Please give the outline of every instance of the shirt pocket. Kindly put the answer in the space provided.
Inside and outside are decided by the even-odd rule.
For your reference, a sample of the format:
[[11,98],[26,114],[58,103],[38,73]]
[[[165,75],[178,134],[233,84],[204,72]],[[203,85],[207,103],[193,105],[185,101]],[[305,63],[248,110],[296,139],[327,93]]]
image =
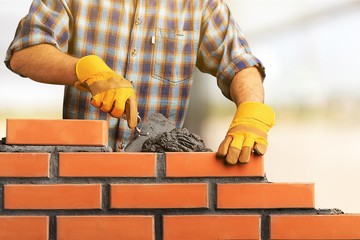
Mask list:
[[186,31],[166,29],[157,28],[155,31],[155,35],[151,41],[155,45],[153,49],[153,56],[152,77],[171,83],[180,83],[191,78],[192,78],[196,62],[197,50],[199,38],[199,32],[195,31]]

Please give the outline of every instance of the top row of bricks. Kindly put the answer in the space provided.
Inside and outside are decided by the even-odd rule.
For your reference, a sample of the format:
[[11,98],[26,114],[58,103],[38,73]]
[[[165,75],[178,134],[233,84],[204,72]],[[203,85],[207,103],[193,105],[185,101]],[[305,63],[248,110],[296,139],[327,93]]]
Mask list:
[[6,138],[6,144],[15,145],[62,145],[66,146],[70,145],[75,146],[106,146],[108,143],[108,125],[106,121],[100,120],[55,120],[21,119],[7,119]]

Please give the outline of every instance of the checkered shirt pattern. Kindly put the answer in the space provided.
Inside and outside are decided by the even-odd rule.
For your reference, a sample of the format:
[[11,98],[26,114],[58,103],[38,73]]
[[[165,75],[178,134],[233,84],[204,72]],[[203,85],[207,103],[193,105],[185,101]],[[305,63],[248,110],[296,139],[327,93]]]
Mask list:
[[[139,114],[143,120],[154,113],[159,112],[164,115],[178,127],[182,127],[189,100],[190,88],[192,84],[195,65],[202,71],[216,76],[218,85],[225,96],[230,98],[229,87],[232,79],[237,72],[246,67],[254,66],[263,69],[259,60],[253,56],[245,39],[239,27],[235,22],[226,4],[219,0],[91,0],[84,1],[76,0],[34,0],[27,15],[20,22],[13,41],[9,47],[5,61],[7,66],[13,52],[30,46],[44,43],[53,45],[62,51],[79,58],[88,55],[93,54],[103,58],[110,68],[134,83],[134,87],[137,96]],[[72,86],[65,86],[63,117],[73,119],[106,119],[109,123],[109,143],[115,150],[119,150],[121,145],[128,142],[132,134],[123,119],[113,118],[90,104],[91,95],[85,92],[81,92]]]

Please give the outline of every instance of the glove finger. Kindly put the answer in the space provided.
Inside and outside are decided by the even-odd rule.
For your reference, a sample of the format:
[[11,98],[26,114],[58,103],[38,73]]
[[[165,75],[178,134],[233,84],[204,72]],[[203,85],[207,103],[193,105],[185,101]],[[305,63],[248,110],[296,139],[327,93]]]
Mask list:
[[250,161],[250,157],[251,155],[252,149],[255,143],[255,139],[250,133],[244,140],[244,142],[241,151],[239,159],[240,164],[241,163],[248,163]]
[[227,135],[220,145],[219,146],[217,154],[218,156],[223,157],[227,155],[229,147],[232,141],[233,137]]
[[90,102],[94,107],[101,108],[102,104],[102,100],[104,95],[103,93],[99,94],[98,94],[94,96],[91,98],[91,102]]
[[126,102],[125,107],[125,111],[127,118],[128,127],[131,129],[134,129],[137,125],[138,121],[137,116],[138,114],[137,103],[135,95],[133,95],[129,97],[129,98]]
[[247,146],[243,146],[239,157],[239,162],[244,164],[249,162],[250,160],[252,149],[252,148]]
[[125,110],[125,105],[126,97],[128,96],[124,95],[120,95],[120,91],[114,91],[114,102],[111,110],[110,111],[110,115],[114,117],[118,118],[122,116]]
[[238,162],[241,151],[243,144],[244,140],[244,136],[242,135],[237,135],[239,136],[234,136],[229,148],[226,158],[226,161],[231,164],[235,164]]
[[265,144],[259,143],[255,143],[254,150],[254,152],[258,155],[264,155],[267,149],[267,146]]
[[115,100],[113,104],[112,108],[109,112],[109,113],[112,117],[119,118],[123,115],[124,111],[124,107],[122,103],[122,102]]
[[241,153],[241,150],[240,149],[236,147],[230,146],[228,152],[226,156],[226,162],[230,164],[236,164],[238,162],[240,153]]
[[108,113],[112,111],[116,106],[116,93],[113,89],[109,90],[104,93],[104,97],[102,101],[102,104],[100,108],[103,111]]

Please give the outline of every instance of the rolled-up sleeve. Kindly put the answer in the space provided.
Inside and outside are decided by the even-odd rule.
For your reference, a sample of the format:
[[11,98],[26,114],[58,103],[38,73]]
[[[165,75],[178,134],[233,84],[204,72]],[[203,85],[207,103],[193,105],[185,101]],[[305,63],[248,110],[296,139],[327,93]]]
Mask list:
[[242,69],[254,66],[258,68],[263,77],[265,76],[264,68],[260,60],[258,59],[252,54],[248,44],[240,28],[235,21],[226,4],[218,0],[209,0],[206,5],[203,14],[201,29],[201,33],[197,59],[197,67],[203,72],[209,73],[217,78],[217,83],[222,92],[227,98],[231,99],[230,94],[230,85],[233,78]]
[[9,69],[10,68],[9,63],[13,53],[16,51],[32,46],[40,44],[49,44],[53,45],[62,51],[67,52],[71,34],[70,30],[71,26],[69,11],[66,12],[67,6],[64,0],[34,0],[31,5],[29,12],[19,23],[13,40],[8,48],[5,59],[5,63]]

